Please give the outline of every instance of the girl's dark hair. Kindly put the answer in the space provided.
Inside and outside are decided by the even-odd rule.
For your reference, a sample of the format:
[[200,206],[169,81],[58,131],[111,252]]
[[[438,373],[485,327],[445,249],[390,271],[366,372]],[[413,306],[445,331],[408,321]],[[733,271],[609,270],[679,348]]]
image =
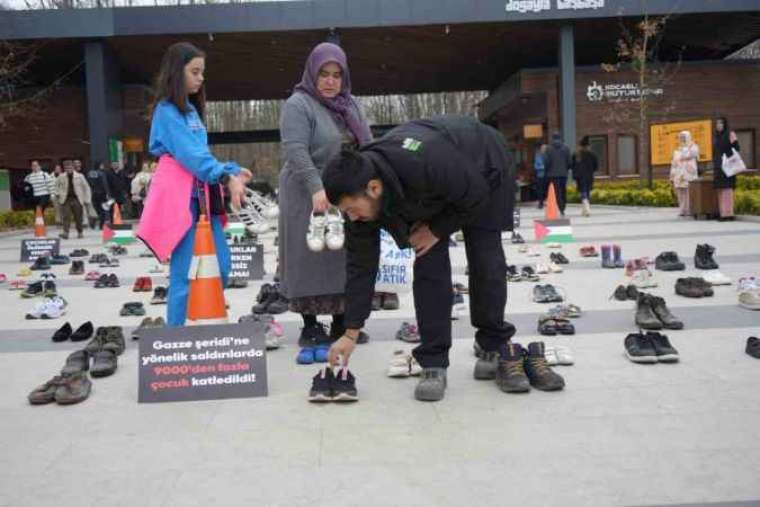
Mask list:
[[195,58],[205,58],[205,53],[189,42],[179,42],[170,46],[164,54],[155,84],[155,96],[151,112],[155,110],[156,105],[162,100],[167,100],[172,103],[183,113],[187,113],[189,109],[187,105],[188,101],[194,106],[200,117],[204,120],[205,106],[205,85],[202,85],[197,93],[189,96],[185,88],[185,82],[184,67]]

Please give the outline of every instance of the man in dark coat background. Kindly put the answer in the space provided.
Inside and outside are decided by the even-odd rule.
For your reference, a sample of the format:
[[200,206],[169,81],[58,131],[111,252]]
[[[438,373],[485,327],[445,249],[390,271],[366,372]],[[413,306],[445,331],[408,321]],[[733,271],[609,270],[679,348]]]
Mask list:
[[548,182],[554,186],[558,207],[562,216],[565,216],[566,200],[566,189],[568,176],[572,161],[572,157],[571,150],[563,143],[559,133],[552,134],[552,140],[546,152],[545,161],[545,172]]

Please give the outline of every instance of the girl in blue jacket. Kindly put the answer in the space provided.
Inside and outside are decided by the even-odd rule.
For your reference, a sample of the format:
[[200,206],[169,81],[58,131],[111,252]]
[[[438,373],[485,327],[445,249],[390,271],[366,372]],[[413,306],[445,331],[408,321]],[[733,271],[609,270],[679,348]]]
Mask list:
[[192,258],[196,225],[199,213],[199,188],[208,183],[210,207],[209,212],[222,279],[225,285],[230,268],[230,253],[224,237],[220,216],[224,214],[224,206],[219,183],[226,185],[229,190],[233,208],[239,208],[244,194],[245,183],[251,179],[251,172],[233,162],[220,162],[209,152],[206,129],[203,122],[205,102],[204,76],[205,54],[190,43],[182,42],[170,46],[163,57],[156,84],[156,96],[152,118],[149,146],[150,153],[156,157],[170,155],[194,176],[196,180],[189,205],[193,216],[193,224],[171,254],[170,269],[170,284],[168,293],[167,324],[172,327],[185,325],[189,284],[188,275]]

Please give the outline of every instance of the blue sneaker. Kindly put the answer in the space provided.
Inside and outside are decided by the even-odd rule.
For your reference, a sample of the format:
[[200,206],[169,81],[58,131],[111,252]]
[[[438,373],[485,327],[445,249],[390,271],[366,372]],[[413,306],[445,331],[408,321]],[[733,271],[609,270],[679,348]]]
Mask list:
[[296,359],[297,364],[305,365],[309,365],[314,363],[315,359],[315,349],[312,347],[303,347],[300,351]]
[[328,360],[329,345],[318,345],[314,350],[314,362],[319,363],[326,363]]

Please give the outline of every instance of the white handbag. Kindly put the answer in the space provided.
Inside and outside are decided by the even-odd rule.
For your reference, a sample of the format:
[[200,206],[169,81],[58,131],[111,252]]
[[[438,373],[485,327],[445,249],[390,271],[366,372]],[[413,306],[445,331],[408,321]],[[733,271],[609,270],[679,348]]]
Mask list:
[[722,170],[726,175],[728,177],[732,177],[740,173],[747,171],[747,168],[739,153],[736,149],[732,148],[732,155],[728,158],[724,153],[722,156],[722,162],[721,166]]

